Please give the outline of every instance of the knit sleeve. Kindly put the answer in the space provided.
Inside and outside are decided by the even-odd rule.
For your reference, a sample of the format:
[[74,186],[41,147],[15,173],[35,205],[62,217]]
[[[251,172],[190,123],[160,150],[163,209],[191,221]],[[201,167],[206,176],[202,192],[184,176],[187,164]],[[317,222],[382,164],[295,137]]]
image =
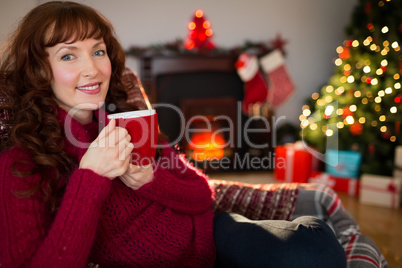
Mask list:
[[22,190],[30,189],[40,181],[39,175],[21,178],[13,175],[12,165],[16,159],[28,160],[28,157],[19,151],[12,150],[12,153],[4,152],[0,157],[0,262],[3,267],[84,267],[94,240],[98,219],[103,201],[108,195],[112,184],[107,178],[101,177],[89,170],[75,170],[70,178],[62,202],[54,217],[45,207],[43,194],[39,191],[32,196],[25,199],[15,195]]
[[210,209],[212,202],[212,192],[208,184],[206,175],[199,170],[195,168],[180,155],[169,147],[165,147],[161,156],[155,166],[154,179],[151,183],[146,184],[137,190],[137,194],[144,197],[160,203],[165,206],[183,213],[194,214],[198,214]]

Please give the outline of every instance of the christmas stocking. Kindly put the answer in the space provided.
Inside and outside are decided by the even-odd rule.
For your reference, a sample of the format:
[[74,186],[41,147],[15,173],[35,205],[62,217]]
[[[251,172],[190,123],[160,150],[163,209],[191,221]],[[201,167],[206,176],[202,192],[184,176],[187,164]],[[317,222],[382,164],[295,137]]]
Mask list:
[[274,109],[279,107],[281,105],[293,94],[294,90],[294,86],[289,74],[285,65],[283,56],[279,49],[272,52],[266,55],[260,59],[260,63],[262,68],[267,75],[270,88],[270,93],[268,97],[268,101]]
[[263,103],[266,101],[268,93],[268,87],[266,83],[265,79],[261,71],[260,72],[258,61],[256,56],[251,56],[244,52],[239,57],[236,63],[236,67],[238,74],[244,83],[245,87],[244,97],[242,103],[242,109],[243,113],[248,114],[249,110],[249,106],[258,103]]

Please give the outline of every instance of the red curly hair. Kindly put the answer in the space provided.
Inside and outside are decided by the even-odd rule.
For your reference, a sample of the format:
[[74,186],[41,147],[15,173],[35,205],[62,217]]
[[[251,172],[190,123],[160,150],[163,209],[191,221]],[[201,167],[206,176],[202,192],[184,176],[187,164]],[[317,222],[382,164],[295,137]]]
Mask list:
[[60,179],[71,174],[72,165],[70,157],[63,151],[64,145],[63,131],[57,118],[58,105],[54,99],[51,87],[52,73],[45,48],[64,42],[73,42],[90,38],[99,39],[103,38],[111,62],[112,70],[109,89],[106,99],[106,108],[113,103],[114,112],[126,111],[136,109],[126,102],[127,96],[121,81],[125,65],[125,53],[117,40],[111,23],[91,7],[72,2],[53,1],[40,5],[29,12],[23,19],[14,34],[6,45],[1,59],[0,72],[0,90],[8,102],[7,107],[0,107],[9,110],[13,117],[11,123],[10,137],[8,147],[15,146],[27,149],[32,156],[35,168],[25,175],[14,167],[14,172],[21,177],[36,174],[41,174],[41,184],[25,193],[24,196],[29,196],[38,190],[44,190],[50,208],[53,212],[58,207],[57,201],[63,191],[58,189]]

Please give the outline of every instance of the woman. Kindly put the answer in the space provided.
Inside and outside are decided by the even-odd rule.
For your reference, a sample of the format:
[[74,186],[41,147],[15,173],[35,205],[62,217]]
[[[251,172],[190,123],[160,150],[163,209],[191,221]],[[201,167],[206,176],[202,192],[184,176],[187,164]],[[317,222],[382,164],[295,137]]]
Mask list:
[[252,222],[238,215],[223,213],[215,216],[210,209],[212,199],[206,176],[191,166],[166,145],[161,149],[155,166],[140,167],[129,164],[129,156],[133,147],[126,130],[115,127],[114,119],[105,127],[105,109],[112,106],[114,113],[136,109],[125,102],[127,97],[121,81],[125,63],[123,50],[117,41],[110,23],[90,7],[70,2],[48,2],[33,9],[23,20],[5,51],[0,68],[0,92],[8,101],[7,109],[13,114],[9,142],[1,145],[0,164],[0,260],[2,267],[82,267],[92,262],[104,267],[214,267],[333,267],[344,267],[345,254],[329,227],[319,220],[308,217],[293,222],[271,221]]
[[[114,104],[118,112],[134,109],[125,102],[127,96],[123,89],[121,79],[125,64],[123,51],[116,39],[111,24],[93,9],[76,3],[62,2],[49,2],[34,9],[24,18],[2,58],[1,73],[1,92],[10,102],[8,107],[14,114],[9,148],[0,154],[0,216],[0,262],[3,267],[82,267],[91,262],[106,266],[189,266],[212,267],[215,257],[211,203],[211,193],[205,177],[179,160],[170,148],[163,149],[161,156],[175,163],[175,169],[167,168],[139,167],[129,164],[129,157],[132,147],[126,130],[116,127],[113,119],[99,134],[99,126],[105,119],[99,111],[103,105]],[[65,138],[64,125],[70,129],[76,140]],[[90,143],[89,148],[77,148],[74,143]],[[73,119],[68,113],[74,110]]]

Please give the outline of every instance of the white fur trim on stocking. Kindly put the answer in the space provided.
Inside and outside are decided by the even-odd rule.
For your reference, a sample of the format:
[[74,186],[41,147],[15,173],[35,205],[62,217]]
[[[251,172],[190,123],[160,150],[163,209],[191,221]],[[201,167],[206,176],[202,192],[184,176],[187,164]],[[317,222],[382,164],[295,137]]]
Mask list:
[[285,64],[284,58],[280,50],[277,49],[262,57],[260,60],[261,65],[265,72],[270,72]]
[[242,80],[242,81],[247,82],[254,78],[254,77],[257,73],[259,70],[259,66],[257,57],[253,55],[251,56],[246,53],[242,53],[239,57],[238,61],[242,61],[245,65],[237,69],[238,74]]

